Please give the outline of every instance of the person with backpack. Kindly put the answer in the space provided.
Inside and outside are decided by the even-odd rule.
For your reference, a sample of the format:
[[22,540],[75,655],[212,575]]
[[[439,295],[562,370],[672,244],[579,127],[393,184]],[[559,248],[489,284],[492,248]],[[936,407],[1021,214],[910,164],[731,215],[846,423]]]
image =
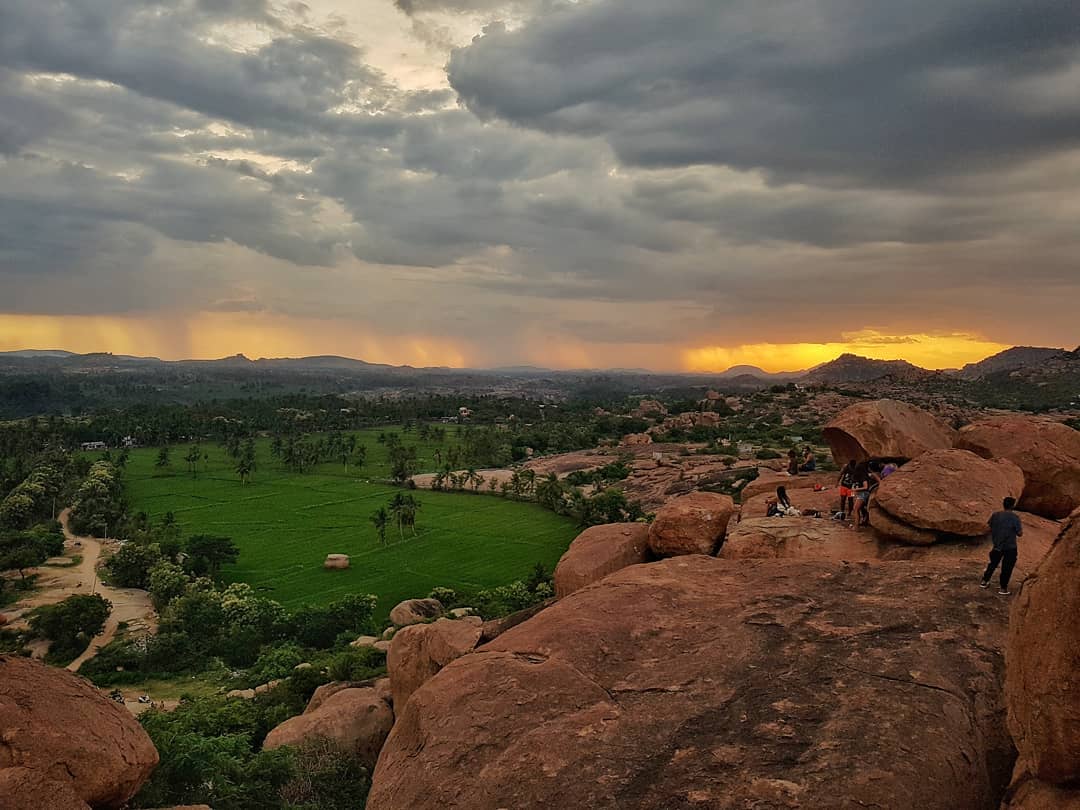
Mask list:
[[1023,525],[1015,511],[1016,501],[1013,497],[1006,497],[1003,504],[1004,509],[993,514],[988,522],[993,546],[989,554],[989,564],[984,573],[980,584],[981,588],[987,588],[997,566],[1001,564],[999,595],[1006,596],[1010,595],[1009,582],[1018,557],[1017,539],[1023,535]]

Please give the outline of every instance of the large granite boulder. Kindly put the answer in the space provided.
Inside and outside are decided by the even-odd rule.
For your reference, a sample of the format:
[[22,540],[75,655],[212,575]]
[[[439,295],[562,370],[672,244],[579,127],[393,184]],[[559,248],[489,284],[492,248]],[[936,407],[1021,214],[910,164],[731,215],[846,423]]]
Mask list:
[[911,460],[928,451],[953,448],[957,432],[927,411],[902,402],[886,399],[858,403],[847,408],[831,420],[823,430],[823,436],[831,448],[833,457],[837,464],[842,466],[852,459],[859,461],[878,459]]
[[733,500],[727,495],[704,492],[694,492],[671,500],[657,512],[649,531],[649,547],[656,556],[672,556],[690,554],[712,554],[724,536],[729,521],[737,510]]
[[86,680],[65,670],[47,666],[35,660],[13,656],[0,656],[0,769],[22,768],[38,772],[46,779],[71,786],[79,799],[96,809],[121,807],[137,792],[158,763],[158,754],[146,732],[125,708],[110,700]]
[[759,476],[746,484],[742,489],[740,495],[740,502],[745,505],[751,499],[764,494],[774,494],[777,486],[785,486],[789,492],[795,490],[812,490],[816,487],[836,489],[838,485],[839,472],[819,472],[809,473],[792,476],[785,473],[780,473],[758,467]]
[[1080,810],[1080,788],[1074,789],[1065,788],[1030,779],[1018,785],[1007,803],[1002,806],[1007,810]]
[[666,810],[670,808],[919,808],[923,810],[985,810],[996,806],[1006,787],[1012,756],[1002,693],[1006,600],[980,598],[969,566],[876,565],[786,561],[725,560],[685,556],[622,570],[572,595],[440,671],[403,706],[375,770],[368,810],[589,808],[593,810]]
[[294,746],[319,738],[328,739],[352,754],[367,767],[373,767],[384,742],[394,723],[394,715],[390,706],[373,687],[341,689],[320,700],[317,706],[287,720],[270,731],[264,742],[264,749],[271,750],[287,745]]
[[1018,770],[1050,783],[1080,782],[1080,615],[1080,514],[1079,510],[1070,519],[1060,536],[1034,573],[1025,580],[1013,607],[1008,638],[1008,664],[1006,688],[1009,713],[1009,726],[1019,752]]
[[394,625],[400,627],[426,622],[444,615],[444,606],[437,599],[427,598],[425,599],[410,599],[402,601],[391,610],[389,617]]
[[484,623],[480,617],[467,617],[460,619],[440,619],[430,624],[418,624],[403,628],[392,638],[387,656],[387,666],[393,697],[393,705],[398,712],[403,708],[413,692],[450,662],[472,651],[480,641]]
[[961,429],[957,445],[986,458],[1005,458],[1016,464],[1023,471],[1025,482],[1019,508],[1050,518],[1064,518],[1080,505],[1080,432],[1060,423],[1029,416],[1005,416],[978,422]]
[[987,533],[989,516],[1001,508],[1005,496],[1018,497],[1023,487],[1023,474],[1015,464],[1006,460],[986,460],[967,450],[932,450],[905,465],[882,481],[873,498],[874,508],[870,512],[870,520],[874,528],[901,541],[922,545],[935,542],[943,536],[978,537]]
[[[793,507],[803,512],[816,511],[828,517],[840,508],[839,488],[834,487],[818,491],[811,488],[785,489]],[[768,501],[776,499],[775,487],[773,489],[749,498],[743,498],[740,510],[741,519],[763,517],[767,515]]]
[[90,810],[90,806],[81,799],[70,781],[54,781],[43,771],[20,767],[11,767],[0,770],[0,810]]
[[617,523],[590,527],[581,533],[572,543],[555,568],[553,577],[556,596],[560,598],[627,566],[646,562],[650,559],[648,542],[649,526],[641,523]]

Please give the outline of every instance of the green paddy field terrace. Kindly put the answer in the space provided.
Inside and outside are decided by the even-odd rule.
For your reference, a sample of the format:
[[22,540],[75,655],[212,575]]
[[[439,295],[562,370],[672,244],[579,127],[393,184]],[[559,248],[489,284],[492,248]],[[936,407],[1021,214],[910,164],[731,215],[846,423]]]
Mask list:
[[[527,577],[537,561],[551,570],[578,531],[572,521],[531,504],[483,495],[414,491],[420,503],[415,537],[406,528],[403,540],[393,526],[387,532],[387,546],[382,546],[368,516],[398,493],[398,488],[375,482],[389,473],[387,448],[376,440],[380,430],[354,431],[368,452],[363,469],[346,471],[341,463],[325,463],[304,474],[290,472],[271,456],[269,439],[257,442],[257,469],[247,484],[242,484],[223,446],[203,444],[209,460],[200,464],[196,479],[187,471],[186,446],[172,447],[170,468],[156,469],[157,447],[132,450],[125,475],[131,511],[144,511],[155,520],[171,510],[186,534],[204,533],[231,536],[241,550],[238,563],[225,569],[225,580],[245,582],[290,608],[306,603],[326,603],[351,592],[372,593],[378,597],[378,615],[385,616],[400,599],[427,595],[435,585],[475,591]],[[403,443],[417,446],[421,470],[435,469],[435,443],[403,435]],[[349,553],[353,567],[344,571],[325,571],[321,565],[327,553]]]

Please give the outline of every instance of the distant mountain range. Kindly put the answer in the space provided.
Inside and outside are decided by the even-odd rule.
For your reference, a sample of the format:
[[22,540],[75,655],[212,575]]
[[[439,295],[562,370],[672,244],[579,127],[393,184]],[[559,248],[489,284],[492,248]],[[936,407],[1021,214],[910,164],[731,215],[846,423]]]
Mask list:
[[556,370],[533,366],[512,366],[489,369],[460,369],[441,367],[396,366],[331,355],[291,358],[261,358],[253,360],[242,354],[211,360],[163,360],[159,358],[101,353],[80,354],[58,349],[38,350],[34,349],[0,352],[0,366],[17,369],[45,367],[75,372],[87,371],[152,369],[156,366],[178,369],[262,370],[300,373],[376,374],[387,379],[428,375],[450,378],[460,375],[494,375],[510,377],[556,377],[590,375],[615,375],[670,379],[691,378],[698,380],[706,378],[745,388],[757,381],[765,384],[800,382],[820,385],[869,382],[887,378],[912,382],[944,376],[973,381],[1004,373],[1038,373],[1042,370],[1071,371],[1078,353],[1043,347],[1014,347],[955,371],[928,371],[904,360],[876,360],[848,353],[808,370],[769,373],[754,365],[737,365],[718,373],[677,374],[652,372],[644,369],[604,369]]

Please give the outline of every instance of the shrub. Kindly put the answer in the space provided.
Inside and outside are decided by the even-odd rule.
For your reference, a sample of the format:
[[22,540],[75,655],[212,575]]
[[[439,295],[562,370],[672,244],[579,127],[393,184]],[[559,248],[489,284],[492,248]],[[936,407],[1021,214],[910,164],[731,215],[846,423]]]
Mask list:
[[56,604],[38,608],[30,619],[30,629],[34,635],[48,639],[52,642],[49,655],[51,660],[65,663],[75,658],[86,648],[93,637],[102,631],[112,607],[110,601],[96,595],[74,595]]
[[280,797],[287,808],[329,810],[353,810],[364,806],[370,787],[370,775],[354,756],[328,739],[316,739],[292,750],[293,777],[280,788]]
[[780,458],[781,454],[778,452],[769,448],[764,448],[756,452],[756,458],[760,460],[767,460]]
[[370,647],[364,648],[351,648],[336,655],[331,659],[327,669],[330,681],[360,681],[379,676],[385,669],[385,653]]
[[162,559],[159,547],[153,544],[145,545],[130,542],[123,545],[105,564],[110,574],[111,582],[120,587],[147,589],[150,581],[150,572]]

